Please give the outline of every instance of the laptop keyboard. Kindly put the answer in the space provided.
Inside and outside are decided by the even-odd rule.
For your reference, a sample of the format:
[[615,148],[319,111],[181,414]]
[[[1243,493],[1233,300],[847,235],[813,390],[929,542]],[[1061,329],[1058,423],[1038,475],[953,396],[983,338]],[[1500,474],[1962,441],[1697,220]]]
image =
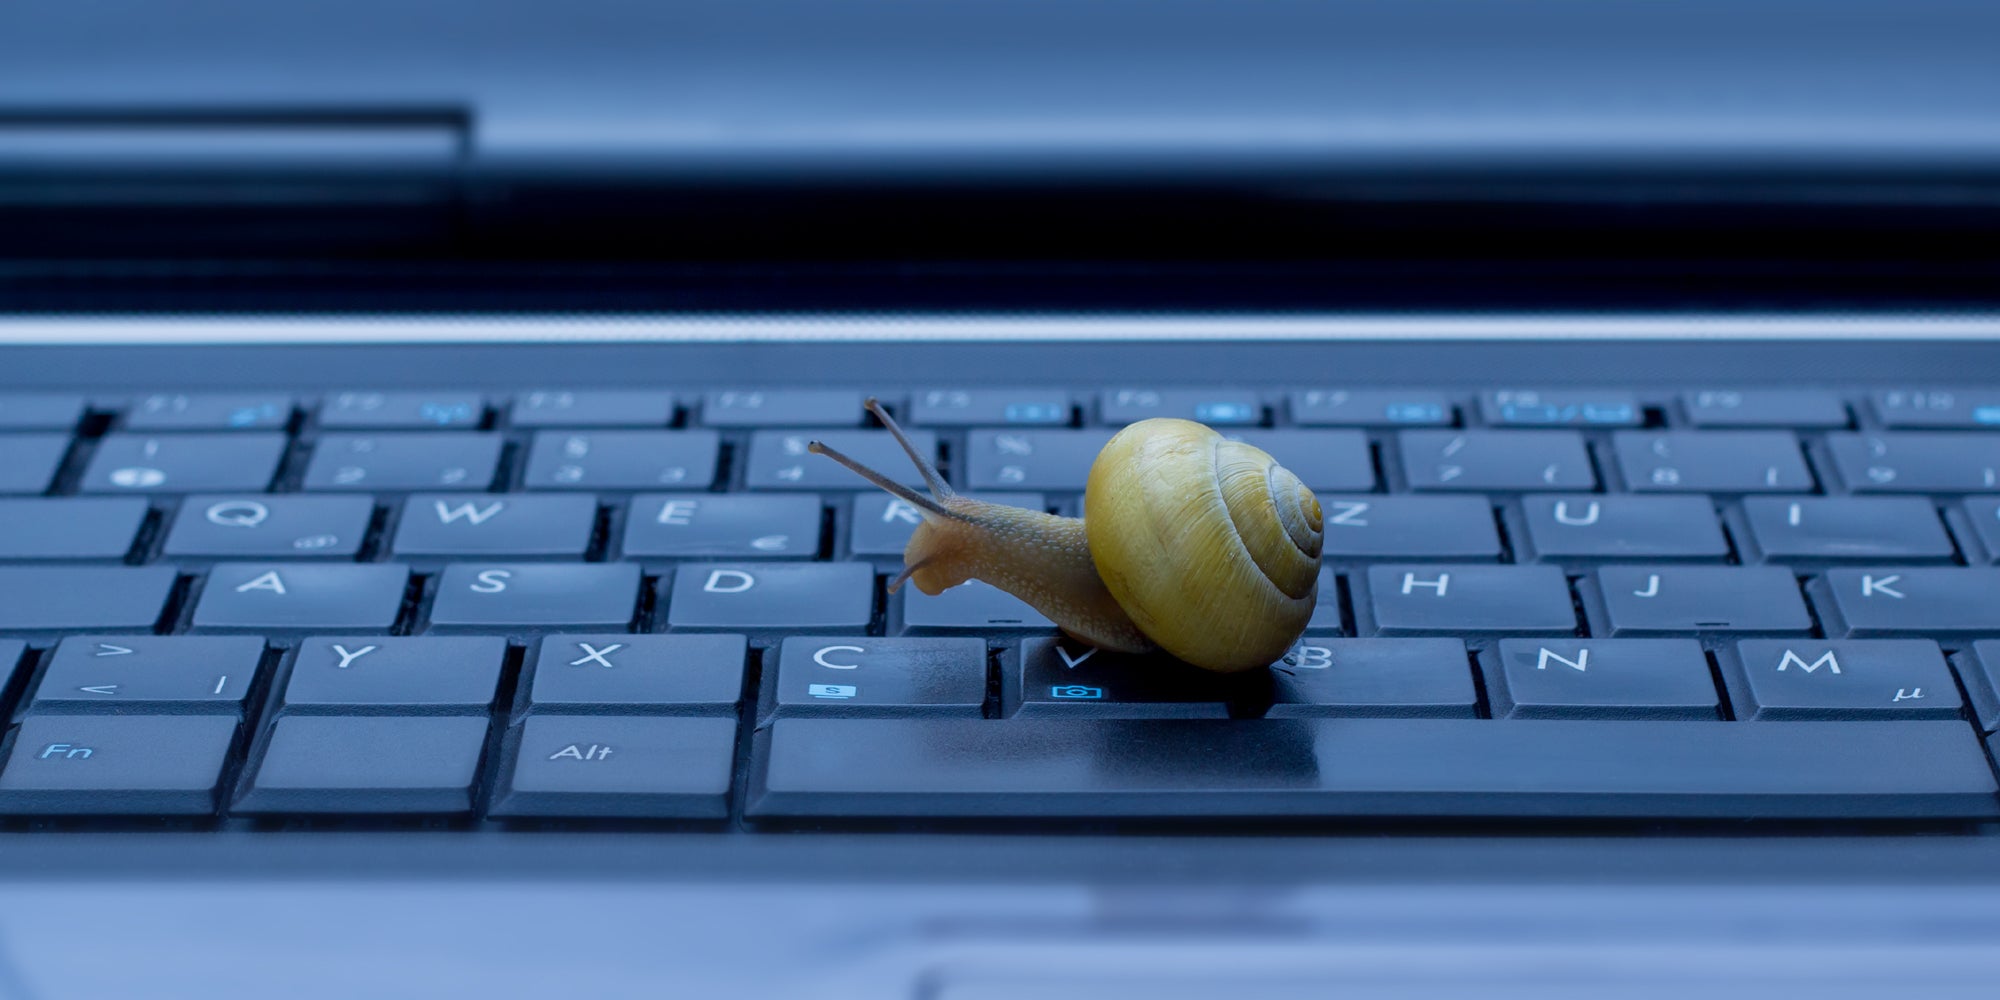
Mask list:
[[884,821],[1517,818],[1991,820],[2000,817],[1992,760],[2000,717],[2000,389],[1530,391],[882,388],[882,396],[961,491],[1076,515],[1092,458],[1119,425],[1157,415],[1199,419],[1270,451],[1321,495],[1327,536],[1319,611],[1288,660],[1251,676],[1220,676],[1079,646],[1018,600],[976,582],[933,596],[884,592],[918,512],[804,448],[812,437],[915,484],[908,462],[849,390],[215,393],[120,398],[0,393],[0,659],[11,723],[0,773],[0,816],[293,823],[319,818],[446,817],[519,826],[642,820],[772,826]]

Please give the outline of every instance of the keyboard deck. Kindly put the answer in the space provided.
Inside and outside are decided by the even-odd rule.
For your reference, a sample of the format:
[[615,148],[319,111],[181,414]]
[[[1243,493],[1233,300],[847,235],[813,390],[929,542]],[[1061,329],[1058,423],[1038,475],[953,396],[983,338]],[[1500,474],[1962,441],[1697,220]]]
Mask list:
[[[0,664],[11,668],[0,816],[267,823],[350,817],[442,817],[512,826],[637,821],[765,827],[915,820],[1788,819],[1979,821],[2000,817],[1993,762],[2000,719],[2000,389],[1530,389],[962,388],[944,384],[811,389],[234,392],[142,395],[0,392]],[[1188,416],[1266,448],[1319,493],[1327,520],[1320,610],[1286,662],[1228,679],[1080,647],[1019,601],[975,582],[938,596],[884,591],[918,513],[804,448],[815,437],[885,471],[909,466],[861,404],[881,396],[961,491],[1076,515],[1091,458],[1119,425],[1152,416]]]

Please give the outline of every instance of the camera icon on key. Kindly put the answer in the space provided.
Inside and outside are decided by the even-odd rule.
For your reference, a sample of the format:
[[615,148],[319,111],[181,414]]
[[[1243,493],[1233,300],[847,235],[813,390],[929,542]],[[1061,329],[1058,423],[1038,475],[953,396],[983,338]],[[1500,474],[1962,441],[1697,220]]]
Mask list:
[[1062,685],[1051,687],[1050,692],[1051,697],[1057,699],[1084,700],[1103,700],[1105,693],[1103,688],[1079,685]]

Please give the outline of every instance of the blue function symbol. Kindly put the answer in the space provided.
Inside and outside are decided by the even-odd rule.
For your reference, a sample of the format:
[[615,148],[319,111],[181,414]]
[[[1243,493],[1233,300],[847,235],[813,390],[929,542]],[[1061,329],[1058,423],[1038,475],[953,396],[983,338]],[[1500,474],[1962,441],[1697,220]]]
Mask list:
[[808,686],[808,694],[815,698],[834,700],[842,700],[854,698],[858,695],[858,687],[853,685],[823,684],[813,684]]
[[1059,685],[1051,687],[1050,692],[1051,697],[1057,699],[1084,700],[1101,700],[1106,696],[1103,688],[1079,685]]
[[1972,412],[1972,419],[1977,423],[1984,425],[2000,425],[2000,405],[1984,405],[1975,407]]
[[1239,402],[1207,402],[1198,404],[1195,408],[1195,418],[1200,422],[1213,424],[1224,423],[1230,424],[1254,422],[1259,416],[1250,405]]
[[280,418],[279,408],[273,404],[266,403],[260,405],[239,407],[228,413],[227,424],[231,427],[252,427],[263,423],[276,421]]
[[419,406],[419,418],[424,421],[442,426],[472,422],[474,416],[472,407],[465,403],[446,403],[426,402]]
[[1390,404],[1384,408],[1384,418],[1393,423],[1433,423],[1442,422],[1445,418],[1443,407],[1434,403],[1411,402]]
[[1014,403],[1006,406],[1003,412],[1003,418],[1006,423],[1045,424],[1066,423],[1068,419],[1067,407],[1046,403]]
[[1528,403],[1507,403],[1500,408],[1502,419],[1508,422],[1609,424],[1629,423],[1636,419],[1636,412],[1630,404],[1617,403],[1605,404],[1590,403],[1574,404]]

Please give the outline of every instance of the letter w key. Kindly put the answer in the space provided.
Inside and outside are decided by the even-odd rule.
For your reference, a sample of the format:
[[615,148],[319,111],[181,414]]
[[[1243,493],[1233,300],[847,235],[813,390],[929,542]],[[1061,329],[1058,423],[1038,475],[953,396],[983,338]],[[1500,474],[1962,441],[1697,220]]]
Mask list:
[[431,494],[410,497],[394,537],[393,550],[398,556],[582,559],[588,550],[597,515],[596,499],[589,495],[530,495],[501,498],[475,498]]

